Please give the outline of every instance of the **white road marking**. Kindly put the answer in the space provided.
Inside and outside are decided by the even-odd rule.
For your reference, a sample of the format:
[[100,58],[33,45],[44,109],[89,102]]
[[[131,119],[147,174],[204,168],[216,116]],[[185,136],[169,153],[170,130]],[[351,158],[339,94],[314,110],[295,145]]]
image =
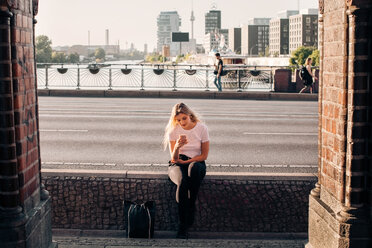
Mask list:
[[289,167],[294,168],[315,168],[319,166],[317,165],[289,165]]
[[243,132],[243,134],[248,135],[284,135],[301,136],[316,136],[319,134],[317,133],[303,133],[305,132],[301,133],[299,132],[297,133],[298,132],[291,133],[287,132],[289,133],[261,133],[247,132]]
[[285,168],[288,166],[286,165],[262,165],[263,168]]
[[61,129],[42,129],[39,131],[44,132],[88,132],[88,130],[80,129],[82,130],[74,130],[70,129],[72,130],[66,129],[67,130]]

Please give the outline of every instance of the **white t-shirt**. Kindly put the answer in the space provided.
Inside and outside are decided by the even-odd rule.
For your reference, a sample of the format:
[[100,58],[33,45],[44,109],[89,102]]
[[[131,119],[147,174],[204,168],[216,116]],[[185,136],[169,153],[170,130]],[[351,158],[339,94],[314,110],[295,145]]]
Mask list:
[[180,149],[179,154],[183,154],[191,158],[192,158],[201,154],[201,144],[209,141],[209,138],[208,129],[206,125],[200,122],[197,122],[193,129],[187,130],[183,129],[181,126],[177,124],[173,131],[169,134],[169,141],[176,141],[180,137],[178,136],[182,134],[186,135],[188,143],[182,147]]

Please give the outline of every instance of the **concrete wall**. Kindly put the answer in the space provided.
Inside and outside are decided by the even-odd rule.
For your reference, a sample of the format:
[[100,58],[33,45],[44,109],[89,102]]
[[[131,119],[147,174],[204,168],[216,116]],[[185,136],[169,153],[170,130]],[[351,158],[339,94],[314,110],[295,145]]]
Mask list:
[[[198,197],[196,219],[192,230],[209,231],[242,232],[306,232],[308,215],[308,195],[317,179],[313,174],[285,175],[276,174],[224,173],[209,173],[204,180]],[[168,180],[166,173],[158,172],[104,171],[100,172],[43,170],[42,175],[43,181],[52,196],[52,224],[54,228],[95,229],[124,229],[123,208],[122,203],[124,199],[133,201],[137,200],[141,201],[154,200],[156,204],[156,215],[155,230],[176,230],[178,221],[177,208],[175,200],[175,185]]]

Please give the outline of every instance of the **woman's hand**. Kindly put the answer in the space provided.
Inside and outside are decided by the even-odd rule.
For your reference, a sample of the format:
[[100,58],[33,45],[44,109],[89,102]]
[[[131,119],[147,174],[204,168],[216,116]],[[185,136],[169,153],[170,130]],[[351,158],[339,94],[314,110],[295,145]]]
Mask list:
[[191,159],[189,160],[185,160],[179,159],[175,160],[173,159],[172,158],[171,163],[184,164],[188,164],[192,162],[194,161],[191,161]]
[[190,158],[190,160],[182,160],[180,159],[176,162],[179,164],[188,164],[192,162]]
[[176,149],[180,149],[181,148],[188,143],[187,139],[185,138],[181,138],[181,137],[177,139],[175,146]]

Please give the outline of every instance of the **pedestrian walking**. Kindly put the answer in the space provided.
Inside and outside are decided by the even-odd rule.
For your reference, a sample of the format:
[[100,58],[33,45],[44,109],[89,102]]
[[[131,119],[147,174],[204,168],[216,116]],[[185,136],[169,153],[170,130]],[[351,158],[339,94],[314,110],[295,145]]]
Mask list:
[[309,56],[306,60],[305,65],[304,65],[306,68],[304,78],[304,87],[300,90],[299,94],[300,94],[308,88],[311,94],[313,93],[313,83],[314,85],[313,77],[315,81],[316,79],[317,81],[317,77],[314,77],[316,76],[312,74],[311,64],[312,66],[312,60]]
[[215,65],[215,69],[214,72],[215,76],[214,83],[220,93],[222,91],[221,78],[222,73],[223,69],[223,62],[221,58],[220,53],[216,53],[215,55],[217,60],[216,61],[214,67]]
[[200,185],[206,173],[206,167],[205,160],[207,159],[209,151],[209,139],[208,128],[186,104],[182,103],[178,103],[173,107],[169,121],[166,127],[163,142],[165,150],[169,144],[171,159],[169,162],[168,175],[171,181],[177,185],[175,197],[178,206],[179,222],[179,226],[177,234],[177,238],[187,238],[188,234],[187,229],[192,226],[194,221],[195,209],[195,204]]

